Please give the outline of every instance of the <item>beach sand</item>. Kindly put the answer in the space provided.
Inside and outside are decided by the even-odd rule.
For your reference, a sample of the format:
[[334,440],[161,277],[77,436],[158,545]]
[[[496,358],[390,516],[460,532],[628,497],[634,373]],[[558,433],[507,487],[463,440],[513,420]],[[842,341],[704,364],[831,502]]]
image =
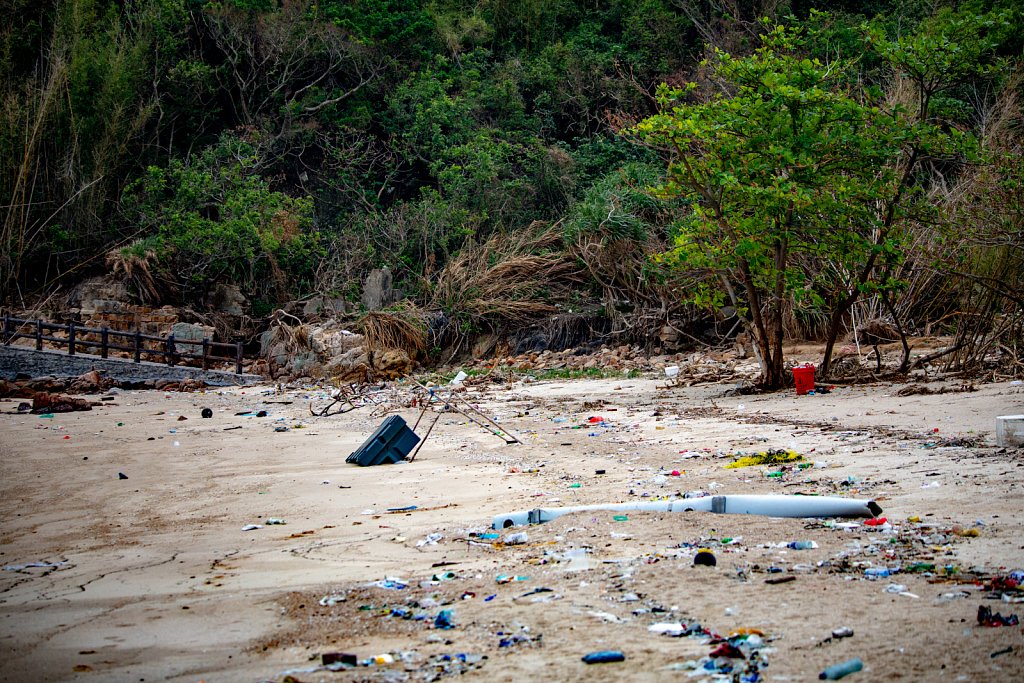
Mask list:
[[[865,669],[848,680],[1024,681],[1023,626],[979,626],[978,607],[1024,616],[1024,608],[983,589],[991,578],[1024,568],[1024,451],[995,447],[995,416],[1024,413],[1024,387],[1009,383],[978,385],[977,391],[900,397],[892,383],[839,387],[826,394],[731,395],[729,385],[665,388],[665,378],[652,375],[638,378],[470,384],[461,395],[524,442],[511,445],[454,412],[443,413],[415,461],[366,468],[344,463],[391,409],[412,424],[419,414],[404,383],[381,397],[391,403],[315,418],[308,409],[328,403],[322,389],[235,388],[193,393],[122,391],[93,411],[44,416],[15,414],[17,399],[0,403],[0,681],[285,681],[437,680],[460,675],[467,680],[712,680],[712,672],[690,678],[687,672],[718,646],[705,634],[757,633],[761,681],[807,681],[832,664],[859,656]],[[576,513],[543,525],[504,530],[502,536],[525,530],[527,542],[512,546],[485,537],[493,515],[531,508],[653,500],[698,491],[720,494],[818,494],[877,500],[889,526],[844,528],[812,520],[701,513]],[[731,454],[789,448],[814,465],[769,478],[779,465],[726,469]],[[323,653],[351,653],[360,661],[388,654],[394,663],[318,671]],[[671,637],[648,630],[658,623],[698,624],[703,636]],[[597,650],[619,650],[624,662],[587,666],[580,657]],[[693,566],[698,546],[713,550],[717,566]],[[868,567],[903,568],[890,578],[868,579]],[[786,542],[812,540],[818,548],[796,551]],[[854,635],[829,639],[842,626]],[[237,415],[262,409],[267,417]],[[502,574],[524,579],[497,583]]]

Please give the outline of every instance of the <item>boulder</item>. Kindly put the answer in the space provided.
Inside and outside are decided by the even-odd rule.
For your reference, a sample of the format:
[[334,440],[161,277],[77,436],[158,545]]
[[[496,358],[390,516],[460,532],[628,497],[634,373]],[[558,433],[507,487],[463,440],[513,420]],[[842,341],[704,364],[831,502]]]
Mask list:
[[83,374],[71,381],[67,388],[68,393],[77,394],[83,394],[98,393],[106,390],[113,386],[114,382],[109,377],[105,377],[98,371],[94,369]]
[[368,381],[370,370],[370,361],[363,347],[356,347],[330,361],[326,368],[326,373],[340,382],[347,383],[355,382],[360,383]]
[[369,311],[380,310],[396,302],[400,298],[399,294],[392,286],[392,276],[390,270],[386,268],[372,270],[365,279],[361,301]]
[[311,299],[302,306],[302,316],[307,319],[316,317],[327,318],[333,318],[340,315],[344,315],[347,311],[347,304],[345,300],[341,298],[333,298],[317,296]]
[[235,316],[239,316],[243,315],[248,303],[245,297],[238,286],[220,283],[214,286],[210,291],[208,295],[208,304],[213,310]]
[[68,305],[72,308],[80,308],[83,315],[91,315],[99,311],[113,311],[120,310],[123,304],[131,302],[131,296],[125,284],[117,281],[109,276],[99,276],[84,280],[72,289],[68,298]]
[[363,335],[353,333],[343,329],[331,329],[323,327],[314,327],[310,332],[309,336],[310,346],[321,358],[325,362],[329,363],[334,359],[347,353],[353,349],[361,347],[364,341]]
[[90,402],[85,400],[64,395],[45,392],[38,392],[33,397],[32,408],[32,412],[36,414],[48,413],[59,413],[79,411],[88,411],[92,409]]
[[176,345],[186,345],[186,347],[197,347],[182,349],[190,353],[201,350],[201,345],[204,338],[213,340],[215,333],[215,329],[211,326],[206,326],[198,324],[182,322],[176,322],[171,327],[171,332],[174,336]]
[[408,375],[413,371],[414,363],[406,351],[399,349],[387,349],[383,350],[375,350],[372,355],[371,362],[375,377],[381,379],[397,379]]
[[24,385],[33,391],[40,392],[55,392],[64,391],[67,385],[65,380],[51,376],[45,376],[28,380]]
[[0,379],[0,398],[14,397],[21,388],[17,385],[3,379]]

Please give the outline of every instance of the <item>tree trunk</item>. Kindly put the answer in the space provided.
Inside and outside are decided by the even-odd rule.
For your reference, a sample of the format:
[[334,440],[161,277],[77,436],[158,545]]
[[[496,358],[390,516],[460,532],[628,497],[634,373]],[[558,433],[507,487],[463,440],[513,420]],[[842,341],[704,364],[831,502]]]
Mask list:
[[891,301],[889,293],[883,293],[881,296],[882,303],[889,312],[892,317],[901,341],[903,352],[902,360],[898,370],[899,373],[904,374],[909,371],[911,348],[907,340],[907,336],[896,311],[894,303]]

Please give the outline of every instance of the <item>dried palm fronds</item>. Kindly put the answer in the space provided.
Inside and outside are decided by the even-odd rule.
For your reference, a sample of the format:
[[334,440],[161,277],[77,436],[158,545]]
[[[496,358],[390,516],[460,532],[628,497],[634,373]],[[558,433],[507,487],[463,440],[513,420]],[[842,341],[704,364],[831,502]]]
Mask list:
[[142,301],[148,303],[157,302],[160,298],[160,293],[151,269],[157,259],[157,252],[148,245],[145,240],[137,240],[127,246],[111,250],[106,256],[106,264],[114,276],[122,275],[123,279],[130,287],[134,288]]
[[426,338],[426,326],[421,313],[409,304],[392,311],[371,311],[358,324],[364,336],[364,346],[368,353],[378,350],[401,349],[414,359],[425,355],[427,347]]
[[538,235],[532,229],[516,233],[495,235],[482,244],[465,248],[440,272],[433,286],[432,307],[439,308],[456,318],[480,328],[494,329],[503,325],[512,326],[527,324],[558,309],[552,302],[563,300],[569,293],[571,284],[580,280],[576,265],[563,252],[554,250],[561,244],[561,237],[556,231],[548,229]]

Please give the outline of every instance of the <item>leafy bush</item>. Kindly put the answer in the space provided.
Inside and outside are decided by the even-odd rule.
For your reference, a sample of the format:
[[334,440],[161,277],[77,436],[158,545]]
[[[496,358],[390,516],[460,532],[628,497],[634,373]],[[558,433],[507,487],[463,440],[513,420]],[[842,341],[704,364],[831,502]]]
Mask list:
[[268,182],[258,174],[259,162],[254,145],[239,137],[225,134],[218,143],[185,160],[172,160],[166,168],[150,166],[144,176],[129,186],[124,202],[126,214],[145,231],[154,235],[162,272],[179,283],[183,300],[200,298],[209,285],[223,280],[237,283],[248,296],[277,299],[291,295],[294,288],[308,282],[321,251],[318,234],[312,230],[312,199],[296,198],[271,190]]

